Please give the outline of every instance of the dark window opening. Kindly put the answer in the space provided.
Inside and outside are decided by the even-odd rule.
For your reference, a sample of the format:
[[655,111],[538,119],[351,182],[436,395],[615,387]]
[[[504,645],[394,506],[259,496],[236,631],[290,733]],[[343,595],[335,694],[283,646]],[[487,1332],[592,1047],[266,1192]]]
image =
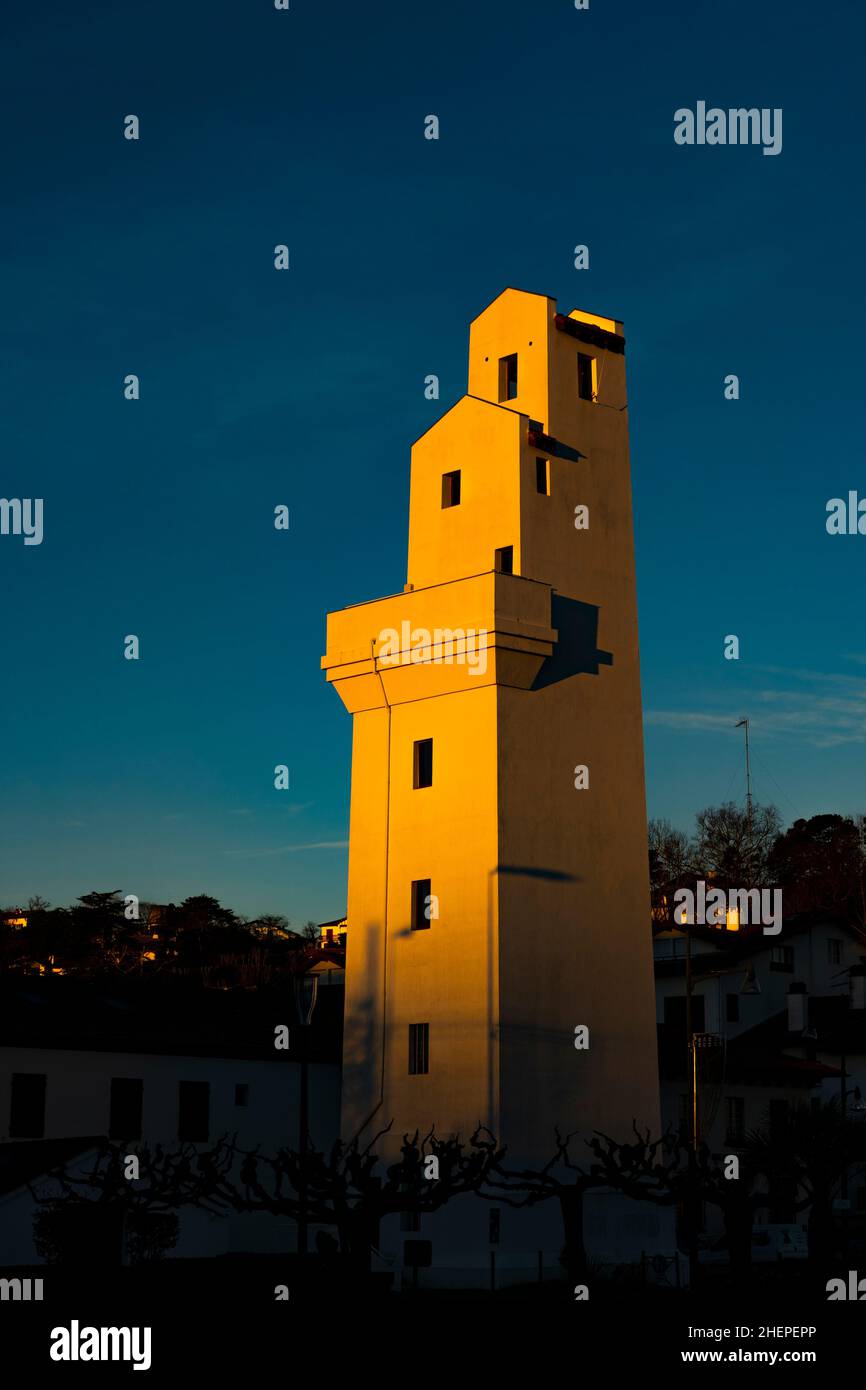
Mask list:
[[783,1098],[771,1098],[769,1102],[768,1111],[769,1127],[771,1139],[778,1141],[786,1130],[788,1121],[788,1100]]
[[234,1103],[236,1107],[247,1107],[249,1102],[249,1085],[246,1083],[239,1083],[235,1085],[235,1096]]
[[513,574],[513,546],[506,546],[495,550],[495,560],[494,567],[497,572],[508,574]]
[[429,1024],[425,1023],[409,1024],[409,1075],[429,1074]]
[[512,354],[499,359],[499,402],[515,399],[518,393],[518,354]]
[[687,1142],[690,1134],[691,1120],[691,1099],[688,1093],[680,1093],[678,1099],[678,1131],[680,1139],[684,1142]]
[[461,473],[459,469],[442,475],[442,498],[441,502],[442,508],[449,508],[460,504],[461,496]]
[[[686,996],[667,996],[664,1001],[664,1023],[681,1032],[685,1037],[686,1027]],[[692,999],[692,1026],[693,1032],[705,1032],[705,1001],[703,995],[695,994]]]
[[47,1079],[46,1074],[13,1073],[11,1079],[10,1117],[9,1130],[10,1138],[43,1138],[45,1129],[45,1104]]
[[188,1081],[180,1081],[178,1087],[178,1139],[182,1141],[206,1141],[209,1137],[209,1114],[210,1086],[208,1082]]
[[138,1140],[142,1135],[143,1091],[143,1080],[138,1078],[111,1078],[110,1094],[109,1139]]
[[742,1143],[745,1137],[745,1122],[744,1099],[737,1097],[727,1097],[725,1102],[726,1108],[726,1131],[725,1142],[732,1144]]
[[413,768],[413,789],[432,787],[433,767],[433,742],[432,738],[414,741]]
[[549,462],[546,458],[536,457],[536,488],[538,493],[542,495],[550,495],[549,474]]
[[728,993],[726,997],[726,1017],[728,1022],[739,1022],[740,1017],[739,998],[737,994]]
[[412,881],[411,920],[411,930],[429,929],[430,925],[429,912],[431,892],[431,879]]
[[595,395],[594,388],[594,359],[588,354],[578,353],[578,390],[580,399],[592,401]]
[[777,972],[792,973],[794,969],[794,948],[789,946],[776,946],[771,949],[770,970]]

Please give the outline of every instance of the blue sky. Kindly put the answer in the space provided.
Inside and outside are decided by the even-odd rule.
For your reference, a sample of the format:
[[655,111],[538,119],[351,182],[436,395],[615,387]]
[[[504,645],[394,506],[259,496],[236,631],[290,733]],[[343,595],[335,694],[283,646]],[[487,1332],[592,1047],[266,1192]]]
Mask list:
[[[465,391],[468,322],[508,283],[626,321],[649,810],[687,828],[701,805],[744,794],[739,715],[752,718],[756,796],[776,801],[783,816],[866,810],[866,635],[861,609],[866,538],[826,535],[825,502],[866,485],[863,461],[862,116],[858,103],[865,22],[857,2],[593,0],[585,13],[566,0],[442,0],[434,6],[292,0],[288,14],[261,0],[133,5],[47,2],[3,15],[4,217],[0,226],[3,369],[0,385],[0,496],[45,498],[43,545],[0,536],[3,648],[0,903],[117,887],[162,902],[206,890],[243,912],[281,911],[298,924],[344,911],[351,721],[319,672],[326,610],[399,590],[404,582],[410,443]],[[675,146],[673,111],[697,104],[783,108],[783,151]],[[122,660],[124,634],[140,635],[141,660]],[[140,374],[141,401],[123,401],[122,380]],[[740,635],[741,661],[722,659],[725,634]],[[291,791],[273,790],[274,764],[290,766]],[[275,244],[290,245],[291,271],[273,270]],[[273,531],[275,504],[290,506],[291,531]],[[723,378],[738,373],[742,399],[724,401]],[[140,141],[122,139],[126,114],[141,117]],[[590,270],[573,269],[574,244],[590,246]],[[424,400],[424,377],[440,375],[441,401]],[[440,116],[439,142],[422,138],[426,114]]]

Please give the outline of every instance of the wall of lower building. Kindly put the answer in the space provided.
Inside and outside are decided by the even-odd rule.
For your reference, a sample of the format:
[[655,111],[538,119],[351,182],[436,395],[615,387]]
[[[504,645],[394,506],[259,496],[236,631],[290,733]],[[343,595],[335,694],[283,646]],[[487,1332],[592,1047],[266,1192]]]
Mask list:
[[[178,1143],[178,1090],[180,1081],[206,1082],[209,1087],[209,1140],[237,1132],[239,1144],[261,1144],[264,1152],[287,1143],[297,1147],[300,1092],[300,1068],[294,1063],[253,1060],[5,1047],[0,1049],[0,1140],[108,1135],[112,1078],[137,1078],[143,1081],[142,1138],[172,1147]],[[310,1129],[317,1146],[326,1148],[339,1133],[340,1071],[338,1065],[310,1064]],[[11,1077],[17,1072],[46,1076],[44,1126],[42,1134],[10,1135]],[[235,1104],[235,1088],[240,1084],[248,1087],[247,1105]]]

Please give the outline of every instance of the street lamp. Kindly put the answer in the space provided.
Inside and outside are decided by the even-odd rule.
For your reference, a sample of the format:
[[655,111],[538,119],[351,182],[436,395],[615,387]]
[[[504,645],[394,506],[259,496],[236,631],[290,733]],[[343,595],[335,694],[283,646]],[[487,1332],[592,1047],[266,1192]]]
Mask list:
[[299,1151],[300,1167],[298,1238],[298,1253],[306,1256],[308,1245],[307,1194],[307,1177],[306,1173],[308,1150],[309,1110],[309,1032],[318,994],[318,976],[310,973],[294,976],[294,996],[296,1020],[300,1026],[303,1042],[300,1048]]

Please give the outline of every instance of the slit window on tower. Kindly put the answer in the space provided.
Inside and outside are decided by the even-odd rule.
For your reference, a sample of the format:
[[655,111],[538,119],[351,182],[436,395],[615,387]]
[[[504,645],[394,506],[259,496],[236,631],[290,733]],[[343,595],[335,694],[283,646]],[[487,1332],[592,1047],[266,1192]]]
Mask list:
[[414,741],[413,766],[413,788],[418,789],[432,786],[433,768],[433,740],[429,738]]
[[499,402],[515,399],[518,393],[518,355],[515,353],[499,359]]
[[595,382],[595,360],[591,355],[578,353],[578,391],[580,399],[592,401],[596,397]]
[[443,509],[459,505],[461,500],[461,473],[459,469],[442,475],[442,494],[441,505]]
[[536,488],[538,493],[546,496],[550,494],[549,471],[549,460],[541,457],[536,457]]
[[497,572],[508,574],[513,574],[513,546],[506,546],[495,550],[495,560],[494,567]]
[[412,881],[411,910],[411,930],[418,930],[429,929],[430,925],[429,913],[431,893],[431,879]]
[[429,1074],[429,1023],[409,1024],[408,1071],[410,1075]]

